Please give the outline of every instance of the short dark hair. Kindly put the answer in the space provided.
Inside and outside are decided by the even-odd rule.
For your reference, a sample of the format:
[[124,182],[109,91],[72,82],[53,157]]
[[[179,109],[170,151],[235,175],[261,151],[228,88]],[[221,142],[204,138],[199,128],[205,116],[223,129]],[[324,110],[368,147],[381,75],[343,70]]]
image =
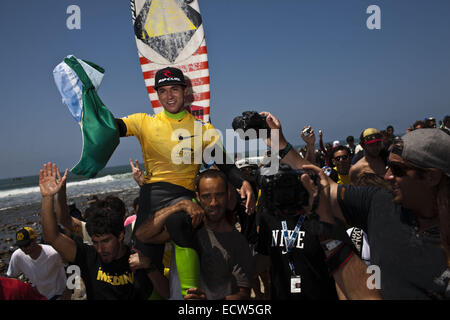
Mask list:
[[96,235],[112,234],[117,237],[119,237],[120,233],[124,231],[124,224],[122,214],[116,211],[109,207],[93,207],[92,211],[91,211],[86,223],[86,229],[88,233],[91,238]]
[[334,159],[334,154],[339,151],[343,150],[346,151],[349,156],[351,155],[351,150],[346,146],[340,145],[333,148],[332,158]]
[[413,125],[413,129],[415,129],[415,127],[419,125],[423,128],[427,127],[426,126],[425,122],[422,120],[419,120],[415,121]]
[[99,199],[92,203],[86,210],[86,216],[88,217],[94,210],[95,212],[95,208],[109,208],[118,213],[122,215],[123,219],[125,219],[126,213],[126,206],[124,202],[118,197],[116,196],[108,195],[103,199]]
[[346,138],[346,142],[349,143],[350,141],[354,142],[354,137],[353,136],[349,136]]
[[199,185],[201,180],[207,178],[220,178],[224,181],[227,191],[228,189],[228,181],[226,176],[222,171],[215,169],[208,169],[196,175],[195,184],[195,188],[196,192],[199,192]]

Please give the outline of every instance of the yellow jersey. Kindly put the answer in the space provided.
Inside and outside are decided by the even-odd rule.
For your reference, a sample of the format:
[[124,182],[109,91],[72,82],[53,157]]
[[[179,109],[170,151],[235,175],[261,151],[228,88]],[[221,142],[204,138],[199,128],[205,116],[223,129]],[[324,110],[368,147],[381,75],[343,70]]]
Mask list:
[[122,118],[127,128],[126,136],[136,136],[140,142],[145,166],[145,184],[160,182],[166,182],[181,186],[192,191],[195,189],[194,180],[198,172],[203,160],[203,151],[208,147],[212,147],[220,140],[220,136],[216,129],[209,123],[197,119],[193,115],[186,111],[174,115],[164,111],[155,115],[151,115],[143,113],[138,113]]

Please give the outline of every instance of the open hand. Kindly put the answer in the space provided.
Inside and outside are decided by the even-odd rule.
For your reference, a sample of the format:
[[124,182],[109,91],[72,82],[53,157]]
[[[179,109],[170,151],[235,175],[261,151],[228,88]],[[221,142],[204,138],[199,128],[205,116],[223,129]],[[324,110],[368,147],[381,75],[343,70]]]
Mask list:
[[66,179],[67,179],[68,169],[66,169],[64,174],[62,178],[56,165],[57,164],[53,164],[49,162],[43,165],[43,169],[40,170],[39,179],[39,185],[42,197],[54,196],[62,187],[65,183]]

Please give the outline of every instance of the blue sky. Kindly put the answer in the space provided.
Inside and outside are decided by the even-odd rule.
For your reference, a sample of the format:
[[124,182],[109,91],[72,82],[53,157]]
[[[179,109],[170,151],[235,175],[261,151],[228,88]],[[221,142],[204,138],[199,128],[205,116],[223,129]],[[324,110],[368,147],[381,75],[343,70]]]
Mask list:
[[[280,117],[285,135],[292,144],[301,144],[300,131],[306,123],[324,131],[324,141],[344,140],[347,135],[357,136],[367,127],[383,129],[390,123],[399,135],[416,120],[431,116],[441,119],[450,112],[450,0],[400,0],[390,1],[370,0],[199,0],[206,35],[211,81],[211,121],[221,132],[230,127],[233,117],[247,110],[269,111]],[[127,0],[42,0],[35,0],[0,1],[1,74],[0,79],[1,104],[0,133],[0,178],[35,175],[46,161],[54,161],[62,168],[70,168],[78,162],[81,152],[81,136],[79,128],[64,105],[53,81],[52,70],[68,53],[96,63],[107,70],[98,93],[105,105],[118,117],[140,112],[152,112],[138,60],[129,5]],[[139,144],[135,138],[123,139],[107,166],[127,164],[129,156],[142,160]],[[68,5],[78,5],[81,10],[81,30],[69,30],[66,26]],[[381,30],[368,30],[366,8],[377,4],[381,10]]]

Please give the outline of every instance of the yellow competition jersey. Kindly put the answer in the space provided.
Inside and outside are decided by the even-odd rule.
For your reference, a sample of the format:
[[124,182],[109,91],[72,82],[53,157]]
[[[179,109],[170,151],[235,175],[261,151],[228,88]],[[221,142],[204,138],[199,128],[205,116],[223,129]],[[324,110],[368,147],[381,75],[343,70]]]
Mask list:
[[141,145],[145,167],[145,184],[160,182],[166,182],[178,185],[190,190],[194,190],[194,179],[197,174],[203,158],[203,152],[206,147],[212,146],[218,141],[220,141],[220,135],[210,123],[206,123],[197,119],[187,111],[174,115],[164,111],[155,115],[150,115],[143,113],[134,114],[122,119],[127,127],[127,136],[136,136]]

